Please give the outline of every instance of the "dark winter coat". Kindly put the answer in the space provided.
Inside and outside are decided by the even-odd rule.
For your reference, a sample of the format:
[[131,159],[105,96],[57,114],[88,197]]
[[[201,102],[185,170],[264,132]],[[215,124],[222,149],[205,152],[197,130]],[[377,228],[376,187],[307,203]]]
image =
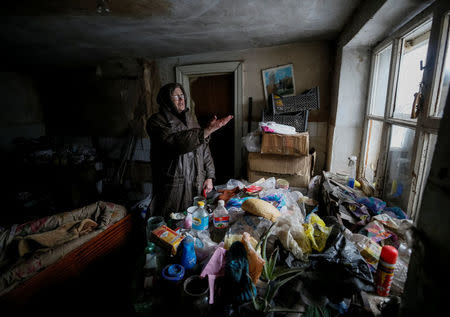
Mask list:
[[201,195],[204,181],[208,178],[215,179],[215,170],[208,142],[210,138],[204,139],[204,131],[199,125],[195,114],[188,109],[180,115],[170,98],[172,91],[176,88],[175,84],[169,84],[160,89],[158,96],[159,112],[151,116],[147,122],[146,128],[150,137],[151,147],[151,160],[153,175],[153,185],[154,201],[152,201],[153,209],[153,215],[162,215],[167,219],[172,212],[182,212],[192,205],[194,196]]

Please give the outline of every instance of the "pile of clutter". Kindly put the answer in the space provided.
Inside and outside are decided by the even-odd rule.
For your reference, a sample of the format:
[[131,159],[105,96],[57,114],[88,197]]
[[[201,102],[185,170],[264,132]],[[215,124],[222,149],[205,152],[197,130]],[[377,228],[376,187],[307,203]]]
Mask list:
[[[157,311],[166,305],[161,295],[168,287],[172,299],[178,293],[182,302],[190,303],[183,308],[190,307],[194,313],[230,316],[258,313],[266,314],[275,311],[295,311],[299,313],[313,312],[318,309],[340,314],[356,309],[370,309],[362,304],[361,293],[377,295],[374,276],[380,254],[372,251],[374,227],[366,227],[367,235],[352,232],[336,217],[319,215],[319,205],[310,208],[311,198],[271,177],[252,183],[231,179],[226,185],[216,186],[214,193],[205,197],[195,197],[192,207],[183,212],[171,214],[169,221],[159,217],[150,217],[147,224],[148,244],[146,254],[144,287],[149,292],[139,300],[136,310],[141,311]],[[373,220],[385,224],[388,220],[385,215],[381,215]]]

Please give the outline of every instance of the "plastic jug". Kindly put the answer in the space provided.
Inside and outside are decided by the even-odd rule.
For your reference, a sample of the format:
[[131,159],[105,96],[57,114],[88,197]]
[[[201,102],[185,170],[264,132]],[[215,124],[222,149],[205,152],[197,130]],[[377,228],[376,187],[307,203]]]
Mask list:
[[189,236],[188,236],[183,240],[182,244],[181,265],[187,270],[193,269],[196,264],[196,256],[194,246],[194,239]]
[[228,227],[229,223],[229,214],[227,210],[224,205],[224,200],[219,200],[218,203],[217,207],[214,209],[213,214],[213,219],[214,227],[217,229],[225,229]]
[[207,211],[205,210],[203,201],[199,201],[198,204],[198,208],[193,212],[192,217],[192,229],[196,231],[198,231],[207,230],[209,225],[209,215]]

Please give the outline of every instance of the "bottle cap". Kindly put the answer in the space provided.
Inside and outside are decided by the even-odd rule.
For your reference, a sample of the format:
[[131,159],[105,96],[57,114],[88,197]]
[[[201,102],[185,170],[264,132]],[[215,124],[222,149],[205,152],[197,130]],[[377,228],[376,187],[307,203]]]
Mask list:
[[383,246],[381,251],[380,258],[383,261],[390,264],[395,264],[397,260],[398,256],[398,251],[395,247],[388,245],[384,245],[386,246]]
[[224,200],[218,200],[218,205],[223,206],[224,206]]
[[205,203],[204,201],[198,201],[198,204],[197,202],[198,206],[203,207]]

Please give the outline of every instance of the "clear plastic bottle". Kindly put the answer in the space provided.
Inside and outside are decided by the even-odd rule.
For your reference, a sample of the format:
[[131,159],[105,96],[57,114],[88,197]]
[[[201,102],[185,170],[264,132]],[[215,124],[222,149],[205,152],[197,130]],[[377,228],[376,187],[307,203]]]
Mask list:
[[196,231],[200,231],[209,229],[208,228],[209,222],[209,215],[207,211],[205,210],[204,205],[204,201],[200,201],[196,204],[198,204],[198,208],[193,212],[192,217],[192,229]]
[[221,230],[227,228],[229,224],[229,214],[227,210],[224,205],[224,200],[219,200],[218,203],[217,207],[214,209],[213,214],[213,219],[214,227]]
[[348,164],[349,172],[348,182],[347,184],[349,187],[354,188],[356,176],[356,163],[357,157],[353,155],[348,158],[349,160]]

